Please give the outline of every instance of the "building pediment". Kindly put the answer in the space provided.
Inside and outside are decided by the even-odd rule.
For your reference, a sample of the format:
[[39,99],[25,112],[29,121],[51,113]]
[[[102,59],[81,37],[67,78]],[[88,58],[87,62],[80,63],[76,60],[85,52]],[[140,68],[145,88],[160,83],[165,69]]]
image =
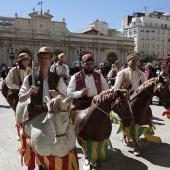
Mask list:
[[33,19],[37,19],[35,18],[40,19],[48,19],[49,17],[50,21],[52,17],[53,19],[53,16],[47,12],[44,12],[44,14],[40,14],[37,12],[33,12],[28,15]]
[[104,35],[97,30],[95,29],[90,29],[88,30],[87,30],[81,33],[84,34],[91,34]]

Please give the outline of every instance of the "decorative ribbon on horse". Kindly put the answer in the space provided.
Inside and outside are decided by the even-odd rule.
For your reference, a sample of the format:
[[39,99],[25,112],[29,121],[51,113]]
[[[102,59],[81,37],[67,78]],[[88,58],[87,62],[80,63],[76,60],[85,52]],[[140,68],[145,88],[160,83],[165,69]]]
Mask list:
[[[141,126],[137,124],[133,123],[131,126],[130,131],[131,136],[134,137],[137,143],[140,147],[147,147],[148,141],[158,143],[162,142],[161,141],[160,137],[154,136],[153,137],[154,133],[154,130],[157,128],[152,124],[149,126],[151,127]],[[141,139],[140,138],[140,137],[142,134],[146,137]]]
[[117,134],[120,133],[121,130],[127,137],[127,139],[128,143],[131,139],[130,132],[129,134],[130,130],[130,127],[126,128],[128,127],[124,127],[122,123],[120,125],[120,129],[119,127],[120,131],[118,129]]
[[[126,134],[128,138],[128,142],[129,141],[131,137],[132,138],[137,142],[138,146],[143,147],[147,147],[148,143],[148,141],[158,143],[162,142],[161,141],[160,137],[154,136],[153,137],[154,133],[154,130],[157,128],[151,123],[150,127],[142,126],[139,125],[135,123],[133,123],[130,128],[126,128],[122,125],[124,124],[120,124],[120,128],[122,131],[122,132]],[[139,137],[143,134],[145,137],[146,138],[141,138]],[[119,129],[117,133],[121,132],[119,131]]]
[[102,141],[98,142],[93,141],[89,140],[87,141],[82,139],[78,137],[77,138],[78,142],[83,149],[86,154],[87,152],[88,158],[89,158],[91,163],[92,163],[92,166],[94,166],[95,162],[100,166],[100,161],[105,159],[109,157],[109,151],[108,146],[112,151],[112,145],[110,141],[110,139],[106,139]]
[[114,112],[112,110],[110,113],[110,120],[115,124],[120,124],[121,120],[122,119],[118,116],[119,115]]

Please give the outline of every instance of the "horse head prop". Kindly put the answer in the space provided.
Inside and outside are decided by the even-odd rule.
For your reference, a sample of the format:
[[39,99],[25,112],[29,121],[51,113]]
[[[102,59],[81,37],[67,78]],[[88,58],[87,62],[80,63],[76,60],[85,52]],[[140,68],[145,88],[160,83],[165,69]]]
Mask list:
[[169,84],[170,86],[169,81],[169,79],[165,77],[160,76],[159,78],[155,79],[156,86],[154,87],[153,91],[154,95],[158,97],[162,103],[162,104],[166,109],[170,109],[170,93]]
[[[134,123],[131,127],[138,126],[138,130],[139,129],[137,132],[137,128],[132,128],[133,130],[132,132],[131,130],[132,140],[133,140],[134,152],[135,155],[139,155],[140,153],[138,147],[141,146],[141,143],[144,144],[144,142],[141,142],[139,132],[139,130],[141,135],[142,127],[145,127],[150,130],[147,132],[151,139],[153,134],[151,133],[149,135],[149,131],[150,132],[153,132],[152,115],[152,111],[150,106],[150,102],[154,95],[155,96],[159,98],[159,99],[166,109],[169,109],[170,107],[170,94],[169,83],[169,79],[161,76],[159,77],[152,78],[143,83],[142,85],[137,88],[133,95],[130,96],[133,114],[134,116]],[[144,141],[146,141],[145,144],[147,143],[147,140]],[[146,133],[144,130],[143,133]],[[125,140],[125,135],[124,138]]]
[[74,113],[74,117],[73,118],[71,114],[71,119],[73,120],[76,132],[77,135],[83,139],[87,140],[97,141],[101,141],[105,139],[109,138],[112,128],[112,124],[110,118],[110,113],[112,110],[116,112],[120,117],[121,118],[124,125],[129,127],[130,125],[133,121],[133,116],[131,106],[129,100],[129,94],[127,90],[121,89],[116,89],[118,90],[112,89],[110,89],[105,91],[94,97],[91,103],[91,106],[84,110],[77,111],[75,115],[75,111]]
[[142,84],[134,93],[131,97],[132,109],[135,107],[137,109],[141,104],[141,102],[143,106],[144,105],[143,109],[144,108],[148,107],[153,96],[154,96],[158,97],[160,101],[166,109],[169,109],[170,107],[170,94],[169,83],[169,79],[165,77],[160,76],[158,77],[157,77],[150,79]]
[[48,112],[43,122],[41,123],[46,123],[46,121],[49,121],[54,130],[55,138],[55,142],[53,143],[57,143],[57,138],[59,137],[66,136],[67,129],[69,122],[69,114],[70,99],[69,97],[65,99],[64,100],[62,96],[58,96],[58,97],[51,100],[51,101],[47,98],[46,97],[47,102]]
[[114,98],[116,98],[116,100],[113,104],[112,102],[111,108],[114,112],[118,114],[121,119],[121,121],[125,128],[126,127],[130,127],[131,123],[132,125],[133,119],[133,114],[130,102],[130,96],[127,90],[123,89],[121,90],[115,90]]
[[60,95],[51,100],[47,99],[47,103],[48,111],[47,113],[43,113],[31,120],[25,123],[24,130],[27,135],[30,136],[31,140],[32,147],[34,148],[39,155],[48,156],[52,156],[63,157],[69,153],[74,147],[75,149],[76,138],[75,133],[73,128],[69,123],[69,107],[71,102],[71,98],[69,97],[65,99],[61,96]]

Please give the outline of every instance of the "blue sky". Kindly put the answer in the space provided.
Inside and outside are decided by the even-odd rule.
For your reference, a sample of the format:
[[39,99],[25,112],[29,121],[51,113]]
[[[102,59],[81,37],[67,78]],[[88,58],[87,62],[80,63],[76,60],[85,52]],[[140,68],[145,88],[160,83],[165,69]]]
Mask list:
[[[109,28],[116,29],[121,28],[121,21],[123,16],[130,15],[134,12],[145,12],[151,11],[170,12],[170,0],[83,0],[85,1],[77,0],[42,0],[43,4],[42,7],[43,12],[46,12],[49,8],[50,14],[54,16],[52,19],[54,21],[62,21],[62,18],[65,18],[68,30],[72,32],[76,32],[84,28],[88,27],[90,22],[97,20],[106,22],[109,24]],[[29,17],[29,13],[31,13],[34,6],[36,11],[41,11],[41,6],[37,5],[41,0],[1,0],[0,11],[0,16],[14,17],[16,12],[17,12],[19,16],[24,17]]]

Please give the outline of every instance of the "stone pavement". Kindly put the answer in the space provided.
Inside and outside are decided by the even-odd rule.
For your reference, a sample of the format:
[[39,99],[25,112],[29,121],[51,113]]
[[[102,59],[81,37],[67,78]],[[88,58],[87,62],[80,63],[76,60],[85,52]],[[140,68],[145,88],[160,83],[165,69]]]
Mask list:
[[[153,122],[156,126],[155,136],[161,136],[162,143],[158,144],[152,143],[149,144],[148,148],[140,148],[141,153],[141,157],[134,156],[132,152],[132,148],[123,146],[120,139],[121,134],[116,134],[117,129],[119,125],[113,124],[113,128],[111,136],[111,140],[114,150],[111,154],[111,157],[107,160],[103,161],[100,168],[96,168],[94,169],[107,170],[154,170],[170,170],[170,120],[162,116],[162,113],[164,109],[162,106],[157,106],[156,100],[154,100],[153,105],[151,105],[153,112],[154,117],[153,118]],[[19,143],[16,138],[17,132],[15,126],[15,119],[14,114],[8,105],[1,93],[0,94],[0,170],[27,170],[27,167],[23,166],[23,168],[20,163],[20,156],[17,150]],[[77,143],[77,148],[80,167],[80,170],[82,170],[82,167],[84,159],[82,152],[82,150]],[[1,81],[0,82],[0,88],[1,86]]]

